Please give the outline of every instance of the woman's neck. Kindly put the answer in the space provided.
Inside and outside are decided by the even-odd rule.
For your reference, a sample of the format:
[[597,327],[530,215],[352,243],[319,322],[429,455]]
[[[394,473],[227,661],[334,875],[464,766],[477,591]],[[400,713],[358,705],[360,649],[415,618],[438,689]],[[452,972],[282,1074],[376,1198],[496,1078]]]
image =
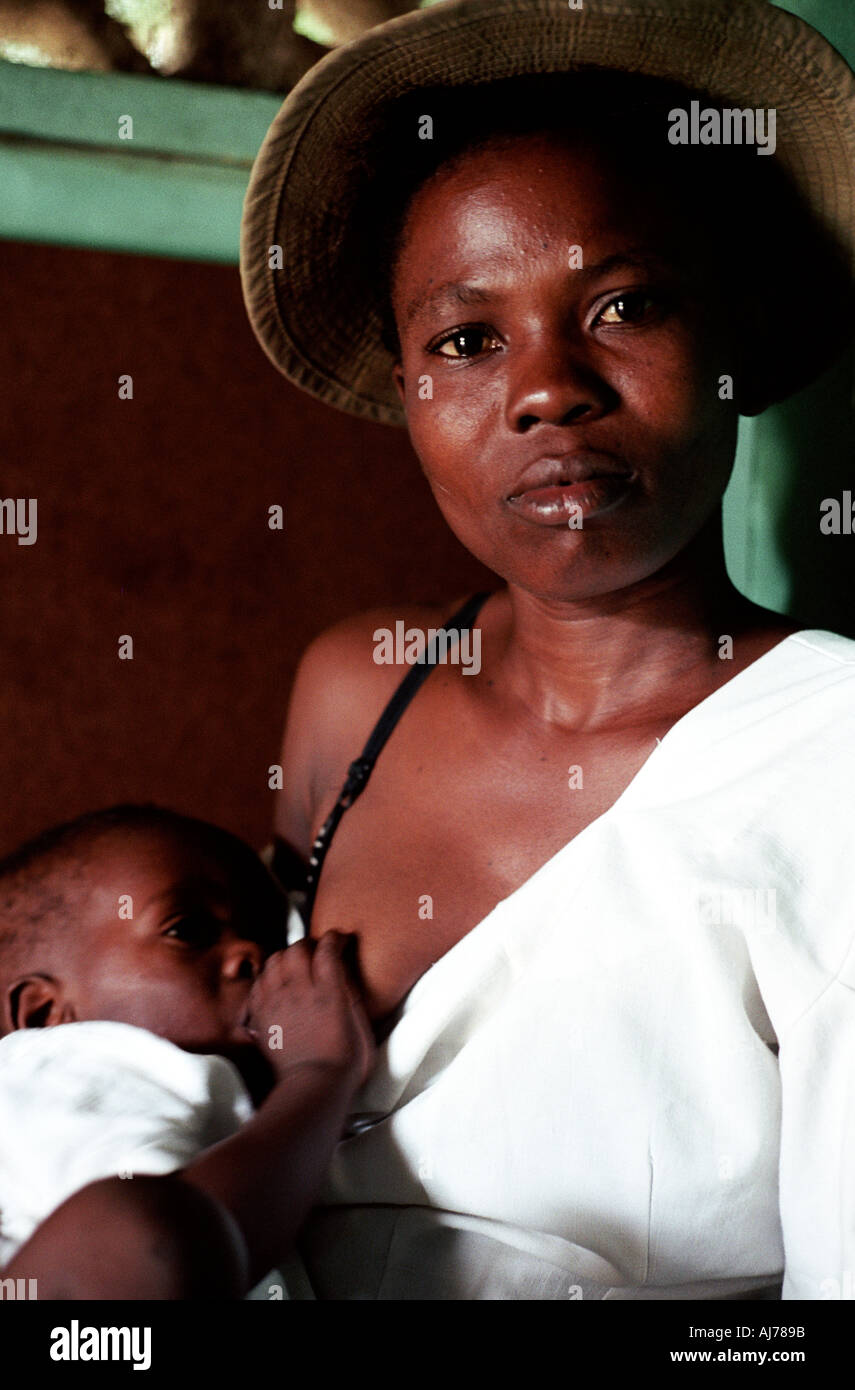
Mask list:
[[565,601],[543,599],[509,585],[504,629],[507,641],[500,672],[503,690],[545,721],[593,730],[601,726],[643,723],[667,710],[669,703],[690,705],[703,698],[719,673],[726,680],[735,668],[719,656],[721,637],[733,637],[735,651],[740,636],[764,622],[774,623],[777,616],[752,604],[733,586],[726,572],[720,517],[717,513],[687,548],[654,575],[621,590],[583,600]]

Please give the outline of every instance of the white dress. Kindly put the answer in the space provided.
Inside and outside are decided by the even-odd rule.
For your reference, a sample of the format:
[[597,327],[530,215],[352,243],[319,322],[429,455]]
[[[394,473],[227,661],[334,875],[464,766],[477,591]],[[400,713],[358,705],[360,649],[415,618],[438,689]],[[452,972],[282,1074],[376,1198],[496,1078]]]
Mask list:
[[342,1143],[300,1248],[317,1297],[359,1299],[717,1298],[783,1283],[783,1298],[852,1297],[855,1249],[855,640],[811,629],[789,636],[691,710],[670,730],[614,805],[561,850],[426,972],[410,992],[358,1103],[353,1136]]
[[[123,1023],[95,1021],[16,1031],[0,1040],[0,1269],[6,1264],[42,1221],[73,1193],[94,1180],[116,1176],[131,1181],[134,1174],[167,1174],[184,1166],[214,1144],[232,1135],[254,1114],[251,1098],[236,1068],[224,1057],[191,1054],[149,1031]],[[251,1293],[250,1298],[283,1297],[282,1275],[275,1271]]]

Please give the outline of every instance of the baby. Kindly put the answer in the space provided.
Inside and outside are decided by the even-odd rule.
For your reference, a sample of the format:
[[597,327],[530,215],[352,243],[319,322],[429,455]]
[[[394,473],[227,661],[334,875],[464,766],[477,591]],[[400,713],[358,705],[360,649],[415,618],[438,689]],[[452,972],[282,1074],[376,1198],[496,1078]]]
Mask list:
[[0,863],[0,1263],[3,1277],[36,1279],[39,1299],[241,1298],[287,1253],[340,1136],[350,1101],[369,1071],[375,1043],[342,954],[351,938],[332,931],[313,947],[301,940],[285,951],[287,903],[276,883],[251,848],[220,828],[154,807],[119,805],[50,830]]

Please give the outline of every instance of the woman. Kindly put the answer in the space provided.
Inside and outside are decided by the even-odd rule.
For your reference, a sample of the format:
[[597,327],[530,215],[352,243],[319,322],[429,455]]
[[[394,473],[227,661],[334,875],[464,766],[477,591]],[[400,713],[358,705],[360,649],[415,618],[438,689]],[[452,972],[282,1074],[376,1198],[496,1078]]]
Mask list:
[[[280,865],[308,863],[310,934],[345,925],[358,932],[367,1000],[385,1042],[302,1248],[316,1295],[357,1298],[746,1297],[818,1297],[855,1259],[855,1168],[845,1157],[853,1129],[855,925],[843,900],[855,771],[855,641],[797,626],[743,598],[728,580],[721,542],[721,499],[732,468],[738,413],[754,415],[809,381],[844,342],[852,291],[853,75],[809,27],[759,0],[692,9],[637,1],[575,12],[556,0],[461,0],[388,25],[322,63],[287,101],[257,162],[244,220],[243,270],[249,313],[266,351],[293,381],[341,408],[406,425],[440,508],[458,537],[505,585],[449,622],[460,640],[477,615],[481,668],[417,666],[389,711],[404,670],[374,660],[383,630],[437,630],[448,614],[403,606],[347,621],[312,644],[298,673],[285,733]],[[724,142],[725,110],[777,115],[777,158]],[[668,136],[707,88],[709,142],[683,149]],[[752,199],[748,239],[733,236],[735,200]]]

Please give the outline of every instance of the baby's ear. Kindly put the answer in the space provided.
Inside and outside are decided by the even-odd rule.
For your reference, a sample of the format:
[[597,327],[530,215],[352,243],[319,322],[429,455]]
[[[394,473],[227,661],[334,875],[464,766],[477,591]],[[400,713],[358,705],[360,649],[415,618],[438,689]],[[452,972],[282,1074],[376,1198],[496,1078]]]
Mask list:
[[73,1007],[65,996],[65,989],[61,982],[47,975],[35,974],[20,978],[11,985],[3,1001],[4,1019],[4,1032],[22,1029],[50,1027],[61,1023],[74,1021],[75,1015]]

